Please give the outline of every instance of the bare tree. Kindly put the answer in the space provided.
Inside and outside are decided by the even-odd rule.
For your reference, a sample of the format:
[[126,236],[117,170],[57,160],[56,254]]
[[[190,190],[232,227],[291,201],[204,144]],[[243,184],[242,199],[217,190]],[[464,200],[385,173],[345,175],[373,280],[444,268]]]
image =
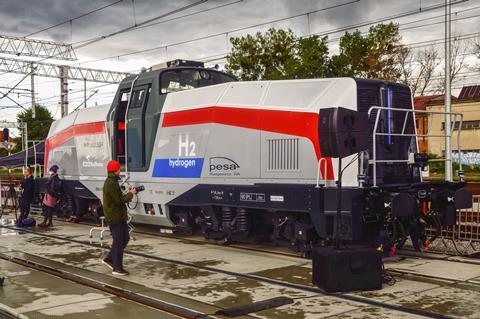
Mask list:
[[466,41],[460,42],[456,36],[452,44],[452,51],[451,74],[451,80],[453,84],[459,72],[460,72],[465,68],[469,68],[469,66],[466,62],[467,52],[470,46],[470,42]]
[[[451,85],[453,86],[455,81],[461,71],[471,68],[466,59],[468,55],[468,51],[471,46],[471,42],[463,41],[457,37],[455,37],[451,49],[451,67],[450,71],[451,79]],[[437,83],[437,92],[445,92],[444,84],[445,70],[443,70]],[[442,63],[445,58],[444,56]]]
[[441,61],[437,49],[433,46],[432,46],[415,53],[412,49],[404,49],[399,56],[399,61],[401,73],[401,81],[410,86],[414,95],[424,95],[433,83],[435,73],[437,68]]
[[403,47],[399,52],[398,56],[398,60],[400,75],[399,81],[404,84],[409,85],[412,90],[412,92],[416,92],[416,88],[412,87],[415,81],[412,81],[412,78],[414,70],[414,58],[412,53],[412,49],[407,47]]
[[478,38],[474,44],[474,52],[478,60],[477,62],[476,60],[476,69],[480,71],[480,37],[479,40]]
[[439,54],[435,47],[432,46],[421,51],[417,53],[417,58],[419,65],[419,76],[420,80],[417,88],[419,94],[423,96],[428,88],[431,86],[435,72],[441,61]]

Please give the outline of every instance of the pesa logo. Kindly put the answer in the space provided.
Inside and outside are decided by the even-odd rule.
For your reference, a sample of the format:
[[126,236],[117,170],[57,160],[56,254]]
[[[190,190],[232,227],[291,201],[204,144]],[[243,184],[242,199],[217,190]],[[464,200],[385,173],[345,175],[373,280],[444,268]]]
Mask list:
[[209,159],[209,170],[211,175],[224,176],[239,175],[239,173],[235,171],[241,167],[234,161],[228,158],[224,157],[213,157]]

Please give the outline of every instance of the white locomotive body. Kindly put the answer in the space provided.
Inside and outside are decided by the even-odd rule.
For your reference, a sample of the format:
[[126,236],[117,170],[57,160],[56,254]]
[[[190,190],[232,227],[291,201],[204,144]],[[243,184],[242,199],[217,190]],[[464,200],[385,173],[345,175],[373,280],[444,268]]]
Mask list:
[[[389,82],[346,78],[273,81],[238,82],[229,75],[210,69],[187,65],[147,72],[125,79],[120,85],[112,105],[79,110],[53,123],[46,141],[45,168],[57,163],[61,167],[67,196],[74,200],[75,210],[98,209],[108,160],[115,159],[122,163],[122,176],[129,183],[145,187],[129,210],[135,222],[180,228],[193,232],[199,230],[208,237],[245,239],[266,236],[276,241],[284,240],[304,248],[319,240],[330,240],[333,234],[338,159],[322,156],[320,143],[325,139],[335,138],[335,134],[324,135],[319,129],[319,117],[322,110],[340,107],[365,114],[375,105],[404,109],[413,109],[409,87]],[[385,191],[392,185],[422,185],[418,168],[396,160],[405,160],[416,148],[416,137],[389,137],[376,141],[376,159],[391,159],[393,163],[379,163],[376,167],[375,188],[366,156],[350,155],[345,162],[354,161],[343,173],[344,197],[342,212],[346,217],[344,239],[361,242],[377,231],[365,230],[365,217],[381,214],[384,221],[388,211],[372,211],[380,201],[391,200],[399,190]],[[413,118],[405,118],[407,113],[389,112],[379,117],[385,132],[398,132],[403,124],[407,132],[416,132]],[[359,184],[359,170],[367,175]],[[454,191],[463,185],[446,187]],[[367,130],[372,131],[372,117]]]

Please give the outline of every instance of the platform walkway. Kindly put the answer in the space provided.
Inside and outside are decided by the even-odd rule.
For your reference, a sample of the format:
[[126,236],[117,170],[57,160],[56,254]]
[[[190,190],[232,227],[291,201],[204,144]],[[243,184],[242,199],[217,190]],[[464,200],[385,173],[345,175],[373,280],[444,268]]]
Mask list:
[[[202,243],[196,244],[179,239],[137,234],[137,240],[129,243],[127,250],[138,255],[126,254],[125,265],[132,275],[120,279],[112,277],[109,270],[99,262],[106,252],[105,248],[94,247],[19,231],[0,229],[0,253],[9,256],[18,256],[65,269],[87,277],[96,279],[117,287],[147,294],[160,300],[168,300],[203,313],[211,314],[219,309],[248,304],[277,296],[287,296],[294,300],[293,304],[249,314],[250,318],[409,318],[422,318],[415,315],[373,306],[306,291],[283,287],[273,284],[148,258],[154,256],[237,273],[255,275],[303,285],[311,285],[311,264],[309,260],[260,252],[250,252],[240,249]],[[480,318],[480,266],[474,262],[465,263],[461,260],[420,259],[413,257],[387,264],[387,268],[398,272],[396,285],[386,286],[381,291],[356,293],[351,295],[389,304],[423,310],[436,314],[457,318]],[[99,313],[115,308],[114,304],[97,304],[95,309],[68,306],[69,292],[52,290],[38,285],[37,281],[26,275],[6,273],[9,281],[23,280],[30,283],[33,291],[25,296],[22,302],[16,301],[14,294],[2,292],[0,303],[26,314],[22,307],[43,297],[46,288],[51,300],[64,301],[70,314],[95,316]],[[48,230],[46,234],[89,243],[88,226],[57,222],[53,229]],[[131,317],[144,319],[151,318],[147,315]],[[107,295],[98,300],[110,300]]]

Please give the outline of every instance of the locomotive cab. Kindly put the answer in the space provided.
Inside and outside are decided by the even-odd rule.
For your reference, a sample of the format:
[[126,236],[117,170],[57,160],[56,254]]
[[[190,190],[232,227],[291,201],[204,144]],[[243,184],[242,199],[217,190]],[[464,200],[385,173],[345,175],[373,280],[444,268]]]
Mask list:
[[203,63],[193,61],[176,60],[152,67],[151,71],[141,73],[137,76],[133,76],[125,79],[121,82],[108,116],[110,135],[112,139],[112,158],[120,162],[124,171],[147,171],[149,166],[154,144],[155,132],[157,131],[162,109],[167,95],[176,92],[202,87],[236,81],[235,77],[213,69],[204,68]]

